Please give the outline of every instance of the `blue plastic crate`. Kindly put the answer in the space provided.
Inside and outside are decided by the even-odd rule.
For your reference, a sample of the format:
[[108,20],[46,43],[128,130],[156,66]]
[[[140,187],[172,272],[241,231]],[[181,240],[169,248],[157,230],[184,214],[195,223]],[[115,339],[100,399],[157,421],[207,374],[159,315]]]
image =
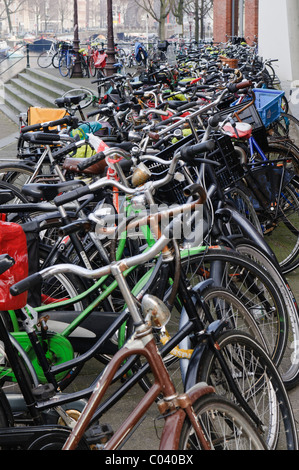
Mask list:
[[265,127],[267,127],[277,119],[278,119],[281,113],[281,106],[282,98],[285,92],[278,90],[260,89],[253,89],[254,93],[255,93],[256,99],[255,105]]

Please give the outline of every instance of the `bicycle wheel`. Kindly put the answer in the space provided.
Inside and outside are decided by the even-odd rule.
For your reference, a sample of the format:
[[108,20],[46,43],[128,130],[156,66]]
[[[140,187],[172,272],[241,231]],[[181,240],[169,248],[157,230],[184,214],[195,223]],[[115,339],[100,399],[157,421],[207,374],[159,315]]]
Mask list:
[[280,118],[280,123],[283,123],[287,135],[295,145],[298,149],[299,145],[299,121],[296,117],[286,112],[285,113],[281,113]]
[[275,281],[280,291],[284,298],[288,316],[288,324],[287,345],[281,362],[279,366],[279,370],[286,388],[289,390],[298,385],[299,379],[299,365],[298,361],[299,353],[299,322],[298,309],[295,297],[290,287],[288,282],[285,281],[282,275],[265,253],[250,240],[242,239],[234,239],[234,244],[238,252],[244,256],[250,257],[253,260],[263,266],[266,271]]
[[84,56],[80,55],[81,67],[82,73],[82,77],[85,78],[90,78],[89,67],[87,61]]
[[5,191],[9,191],[13,197],[12,200],[9,201],[9,204],[16,204],[27,203],[28,201],[26,197],[13,185],[9,183],[2,181],[0,181],[0,192],[1,190]]
[[54,56],[47,51],[44,51],[38,56],[37,60],[37,64],[42,68],[48,68],[52,63],[52,57]]
[[[199,309],[199,314],[205,328],[212,322],[218,320],[222,320],[226,322],[228,328],[243,331],[251,335],[266,349],[267,345],[255,320],[251,314],[238,299],[236,296],[226,289],[217,287],[209,287],[201,291],[200,295],[205,307],[204,309]],[[187,354],[186,351],[192,351],[192,345],[189,337],[186,337],[179,345],[179,349],[181,357]],[[184,358],[180,360],[180,371],[184,384],[189,364],[189,359]],[[187,312],[183,309],[180,316],[179,326],[180,331],[188,321]],[[207,310],[208,316],[204,315]]]
[[[54,276],[43,281],[41,288],[42,304],[48,305],[56,303],[56,308],[59,308],[59,302],[75,297],[85,291],[84,285],[79,278],[71,274],[61,273]],[[50,247],[43,245],[39,245],[40,269],[42,269],[51,249]],[[74,304],[68,305],[67,310],[75,310],[79,312],[83,311],[89,304],[88,299],[82,299]],[[68,261],[65,257],[60,256],[57,262],[62,263]]]
[[291,183],[287,183],[282,190],[280,197],[277,214],[278,215],[271,220],[264,216],[261,221],[265,229],[264,230],[265,239],[272,250],[276,255],[283,273],[285,274],[295,269],[294,262],[298,260],[299,252],[299,193]]
[[34,172],[34,168],[33,168],[28,165],[20,163],[14,163],[10,164],[2,163],[0,166],[0,181],[8,183],[14,186],[18,191],[22,190],[24,184],[26,184],[32,176]]
[[[198,399],[193,405],[193,409],[202,428],[207,442],[212,450],[266,450],[264,443],[244,413],[235,404],[228,400],[215,394],[212,394]],[[202,450],[202,446],[196,436],[193,427],[188,418],[186,418],[183,424],[178,445],[178,450],[185,450],[189,451]]]
[[283,357],[287,342],[288,324],[288,317],[284,299],[275,282],[265,270],[251,259],[229,249],[220,250],[216,248],[210,248],[206,253],[191,255],[187,251],[182,254],[182,268],[186,274],[188,282],[191,286],[196,286],[202,281],[208,279],[213,279],[214,287],[222,287],[232,292],[251,314],[258,326],[265,342],[271,358],[277,367],[279,365]]
[[67,77],[69,74],[69,68],[68,59],[66,55],[64,53],[64,55],[60,57],[59,62],[59,71],[62,77]]
[[[296,427],[292,408],[285,388],[279,373],[264,349],[251,337],[244,333],[232,330],[224,333],[217,340],[217,345],[231,373],[231,377],[234,381],[238,389],[258,420],[257,426],[262,434],[268,450],[298,450],[298,444]],[[229,383],[220,361],[215,352],[207,348],[198,366],[197,381],[204,381],[214,386],[216,393],[240,404],[235,396]]]
[[89,58],[88,64],[89,68],[89,71],[90,77],[95,77],[96,73],[95,62],[94,64],[94,59],[91,55]]
[[61,54],[61,53],[62,52],[58,51],[53,55],[52,60],[52,66],[57,69],[59,68],[59,61]]
[[[95,101],[95,97],[94,93],[90,90],[82,87],[83,88],[75,88],[70,90],[66,92],[61,96],[66,97],[71,97],[85,95],[85,98],[81,101],[80,102],[80,107],[83,109],[89,106]],[[74,106],[69,109],[74,109],[75,111],[76,107],[74,104]]]
[[[239,213],[240,213],[253,224],[257,231],[262,234],[262,230],[260,222],[257,214],[252,202],[250,198],[250,192],[248,192],[246,187],[240,184],[233,188],[227,195],[228,197],[234,204]],[[234,227],[232,223],[229,223],[233,233],[238,233],[238,228]]]

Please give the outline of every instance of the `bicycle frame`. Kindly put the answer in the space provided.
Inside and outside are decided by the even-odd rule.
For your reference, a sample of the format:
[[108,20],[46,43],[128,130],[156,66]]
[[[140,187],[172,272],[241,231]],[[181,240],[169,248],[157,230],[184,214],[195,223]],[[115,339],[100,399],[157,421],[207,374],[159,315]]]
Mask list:
[[62,450],[71,450],[76,448],[108,388],[121,364],[131,356],[136,355],[141,355],[145,357],[155,377],[155,382],[121,426],[105,446],[105,450],[114,450],[118,448],[140,420],[149,408],[156,400],[160,394],[164,394],[164,400],[158,402],[158,407],[162,415],[171,412],[171,417],[166,418],[159,450],[176,450],[175,443],[179,435],[184,416],[188,416],[194,427],[195,431],[203,449],[209,449],[202,430],[192,409],[192,404],[195,398],[212,393],[214,389],[204,384],[198,384],[190,397],[188,392],[182,395],[178,395],[161,358],[157,352],[156,343],[151,333],[151,327],[145,325],[138,328],[134,336],[114,357],[97,383],[93,392],[79,420],[72,431]]

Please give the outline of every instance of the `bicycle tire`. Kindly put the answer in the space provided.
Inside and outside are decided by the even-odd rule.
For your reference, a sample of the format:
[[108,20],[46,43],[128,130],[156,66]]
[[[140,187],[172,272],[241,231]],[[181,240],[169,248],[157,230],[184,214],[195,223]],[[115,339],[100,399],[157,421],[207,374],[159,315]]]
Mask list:
[[69,67],[67,63],[67,59],[66,55],[62,55],[59,60],[59,66],[58,66],[60,74],[63,77],[67,77],[69,74]]
[[[246,332],[252,336],[267,350],[267,345],[255,320],[251,314],[232,292],[220,287],[206,287],[200,294],[206,308],[208,308],[209,317],[207,319],[203,309],[199,312],[200,318],[201,316],[205,329],[212,321],[221,320],[227,322],[227,328],[240,330]],[[189,364],[189,359],[180,359],[180,371],[183,382],[184,384]],[[192,348],[190,338],[186,337],[179,345],[180,350],[184,352]],[[179,329],[181,330],[188,321],[186,310],[181,311]]]
[[[255,339],[245,333],[233,330],[223,333],[217,340],[217,346],[224,356],[225,360],[231,371],[231,375],[243,397],[262,423],[259,427],[263,432],[265,442],[269,450],[298,450],[297,434],[293,411],[285,388],[277,369],[265,351]],[[213,350],[207,348],[198,366],[197,381],[203,381],[214,386],[217,393],[237,402]]]
[[287,343],[288,323],[288,317],[284,299],[276,284],[269,274],[260,266],[252,260],[232,250],[224,248],[222,250],[217,248],[211,248],[202,254],[196,254],[188,256],[188,251],[184,256],[181,263],[184,270],[187,274],[189,283],[192,287],[196,285],[201,281],[208,279],[213,279],[214,283],[214,287],[224,287],[236,295],[236,296],[252,315],[260,329],[263,337],[266,342],[269,354],[274,363],[278,367],[283,357]]
[[292,271],[294,268],[294,262],[298,259],[299,253],[299,193],[291,183],[288,183],[283,189],[281,194],[280,205],[278,216],[274,220],[275,226],[273,232],[274,237],[271,237],[271,231],[265,239],[276,255],[283,273],[285,274]]
[[[265,445],[245,414],[238,407],[228,400],[215,394],[212,394],[198,399],[193,405],[193,409],[202,426],[205,437],[212,450],[265,450]],[[194,451],[201,450],[201,445],[196,439],[194,430],[188,418],[185,418],[180,435],[177,450]]]
[[90,77],[95,77],[96,73],[95,62],[94,64],[94,59],[91,55],[88,62],[89,68]]
[[61,54],[61,53],[62,52],[58,51],[53,55],[52,60],[52,66],[57,69],[59,68],[59,61]]
[[[48,305],[56,303],[59,310],[59,301],[69,299],[75,297],[85,291],[85,287],[80,278],[70,273],[59,273],[61,274],[54,275],[53,278],[47,278],[47,280],[43,282],[41,287],[42,297],[42,302]],[[40,244],[39,247],[40,269],[43,269],[43,266],[52,248],[46,245]],[[89,304],[89,300],[83,298],[72,307],[68,305],[68,310],[75,310],[79,312],[83,311]],[[64,263],[69,260],[60,255],[56,263]]]
[[[93,92],[91,90],[81,87],[83,88],[75,88],[70,90],[66,92],[61,96],[65,97],[78,96],[84,94],[86,95],[86,99],[85,97],[80,103],[80,107],[83,109],[86,108],[92,104],[95,100],[95,96]],[[74,105],[70,107],[72,108],[71,109],[75,110],[77,106]]]
[[10,183],[4,181],[0,181],[0,191],[2,190],[6,191],[10,191],[13,196],[13,200],[8,202],[13,204],[26,203],[28,202],[27,198],[23,195],[21,191],[18,190],[15,186]]
[[34,168],[28,165],[21,163],[14,163],[10,164],[2,163],[0,166],[0,181],[8,183],[14,186],[17,190],[21,192],[23,185],[27,183],[34,173]]
[[37,60],[37,64],[42,68],[48,68],[52,63],[52,59],[53,55],[48,53],[48,51],[44,51],[38,56]]
[[[269,203],[269,209],[265,210],[261,207],[257,208],[256,211],[260,221],[265,239],[276,256],[284,274],[286,274],[299,254],[299,193],[295,191],[293,186],[292,167],[291,172],[287,173],[285,177],[290,182],[285,182],[279,195],[279,206],[277,202],[278,195],[275,196],[275,205],[272,211],[270,209],[270,200]],[[269,149],[264,153],[269,161],[276,160],[283,158],[287,160],[291,166],[296,167],[298,160],[290,148],[280,145],[269,145]],[[254,155],[255,158],[260,161],[260,155]],[[252,192],[252,197],[258,198],[254,193],[254,188]],[[264,189],[269,192],[272,188],[267,189],[267,183]],[[254,172],[252,176],[254,179]]]
[[[252,202],[250,198],[251,194],[244,185],[238,184],[231,190],[226,194],[229,198],[234,204],[239,213],[240,213],[253,224],[257,231],[262,235],[262,230],[260,222],[257,214]],[[230,223],[231,230],[238,230],[237,227],[232,227],[232,223]]]
[[279,370],[285,386],[287,390],[290,390],[299,384],[299,323],[298,309],[295,297],[289,285],[285,280],[279,269],[277,269],[267,255],[255,244],[248,239],[234,239],[234,246],[239,253],[252,259],[262,265],[265,270],[275,281],[284,298],[289,321],[288,322],[289,327],[287,336],[288,340],[281,364],[280,362]]

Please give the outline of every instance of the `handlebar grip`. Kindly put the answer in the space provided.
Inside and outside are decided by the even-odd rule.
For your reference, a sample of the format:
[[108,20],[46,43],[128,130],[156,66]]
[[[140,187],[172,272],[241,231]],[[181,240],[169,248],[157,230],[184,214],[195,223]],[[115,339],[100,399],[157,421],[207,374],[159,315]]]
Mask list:
[[78,118],[75,118],[71,116],[66,116],[62,118],[61,119],[52,121],[45,123],[40,123],[23,127],[20,132],[23,134],[24,133],[31,131],[50,127],[54,127],[65,124],[69,124],[70,125],[74,123],[74,119],[78,124]]
[[54,200],[55,205],[58,207],[62,205],[73,201],[85,195],[90,194],[90,190],[88,186],[83,186],[79,188],[65,193],[61,195],[55,197]]
[[252,81],[248,80],[244,81],[243,81],[237,84],[236,85],[237,90],[238,90],[251,87],[253,85]]
[[52,152],[52,155],[55,160],[70,153],[74,151],[77,151],[77,147],[76,143],[70,143],[72,144],[68,145],[67,146]]
[[60,141],[61,138],[59,134],[50,133],[42,132],[43,133],[34,134],[30,134],[33,136],[33,140],[37,141],[41,141],[41,142],[46,140],[54,142]]
[[187,161],[193,157],[200,154],[213,151],[215,147],[215,142],[212,140],[204,142],[203,142],[187,147],[181,149],[181,159]]
[[36,286],[42,281],[42,277],[40,273],[36,273],[22,280],[10,287],[10,292],[12,296],[16,296],[25,292],[33,288],[31,287]]
[[180,113],[181,112],[189,109],[198,106],[198,102],[196,101],[192,102],[190,102],[177,108],[176,111],[178,113]]
[[216,114],[212,116],[211,116],[208,121],[209,125],[213,128],[217,128],[220,122],[221,122],[221,118],[220,114]]
[[90,157],[85,159],[81,162],[77,166],[80,171],[82,171],[99,162],[105,159],[105,154],[104,152],[100,152]]
[[238,90],[245,89],[252,86],[254,84],[250,81],[248,80],[237,83],[232,83],[227,86],[227,89],[232,93],[234,93],[238,91]]
[[223,69],[224,72],[233,73],[237,70],[232,68],[226,67]]

